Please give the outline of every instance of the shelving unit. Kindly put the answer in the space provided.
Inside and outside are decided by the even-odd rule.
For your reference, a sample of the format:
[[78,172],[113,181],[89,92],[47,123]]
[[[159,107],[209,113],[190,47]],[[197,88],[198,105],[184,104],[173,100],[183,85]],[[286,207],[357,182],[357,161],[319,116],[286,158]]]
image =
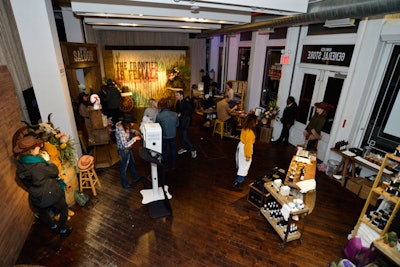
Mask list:
[[[387,165],[388,160],[394,161],[400,163],[400,157],[396,156],[392,154],[386,154],[380,168],[368,197],[355,227],[352,236],[356,236],[362,222],[363,223],[380,235],[382,237],[388,230],[396,214],[400,207],[400,199],[399,197],[384,190],[380,185],[380,181],[383,174],[390,175],[385,172],[385,168]],[[372,224],[371,220],[366,216],[368,209],[373,198],[374,194],[376,194],[383,197],[385,201],[392,205],[394,205],[393,210],[390,215],[383,229],[378,228],[376,225]]]
[[[284,242],[279,246],[283,249],[286,243],[291,241],[298,240],[301,242],[305,224],[305,218],[309,211],[309,208],[305,205],[303,209],[296,211],[291,211],[290,214],[287,225],[290,226],[293,221],[293,217],[296,216],[300,217],[304,217],[300,230],[294,233],[289,235],[289,231],[285,231],[287,227],[279,227],[277,221],[271,218],[270,212],[262,207],[260,209],[260,215],[261,213],[277,233]],[[290,196],[282,196],[272,185],[273,182],[267,182],[264,186],[266,190],[270,193],[270,196],[274,198],[281,208],[283,205],[293,201],[294,197],[289,195]]]

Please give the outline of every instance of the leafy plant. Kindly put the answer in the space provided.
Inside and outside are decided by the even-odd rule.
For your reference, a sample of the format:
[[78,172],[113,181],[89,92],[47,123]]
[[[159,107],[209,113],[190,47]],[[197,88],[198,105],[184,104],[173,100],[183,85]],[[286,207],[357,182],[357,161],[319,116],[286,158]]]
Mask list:
[[177,65],[170,68],[172,69],[167,70],[167,77],[168,81],[167,82],[167,86],[174,87],[181,87],[185,85],[190,79],[190,70],[184,65]]

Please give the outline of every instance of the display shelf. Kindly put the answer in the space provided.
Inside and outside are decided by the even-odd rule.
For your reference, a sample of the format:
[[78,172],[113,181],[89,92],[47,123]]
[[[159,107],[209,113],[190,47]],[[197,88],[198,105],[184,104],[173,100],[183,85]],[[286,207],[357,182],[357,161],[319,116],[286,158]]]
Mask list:
[[[382,162],[377,175],[370,191],[367,199],[364,206],[357,223],[352,234],[353,238],[357,235],[359,227],[362,222],[366,224],[370,228],[376,232],[382,237],[388,230],[396,214],[400,207],[399,197],[396,196],[387,192],[381,187],[380,182],[382,175],[387,174],[387,170],[386,167],[389,160],[394,161],[400,163],[400,157],[396,156],[392,154],[386,154]],[[378,194],[378,196],[382,196],[385,200],[393,203],[394,205],[393,210],[390,215],[385,225],[383,230],[380,229],[373,225],[367,217],[366,219],[366,212],[368,211],[371,201],[373,198],[374,194]]]
[[361,219],[361,222],[365,223],[366,225],[379,234],[381,234],[382,230],[378,228],[374,225],[372,224],[368,218],[365,217]]
[[400,199],[399,197],[394,195],[387,192],[382,188],[380,187],[375,187],[377,188],[373,188],[372,191],[382,196],[386,199],[396,204]]
[[[297,187],[296,183],[300,181],[301,171],[303,168],[304,170],[304,178],[303,180],[315,179],[316,169],[316,161],[313,161],[308,164],[300,161],[299,158],[303,158],[296,156],[296,155],[292,157],[292,160],[288,169],[286,177],[284,183],[289,186],[292,187],[297,188]],[[289,177],[293,174],[293,178]]]
[[[272,219],[270,219],[270,214],[268,210],[264,210],[264,208],[262,208],[261,207],[260,212],[266,219],[269,223],[274,229],[278,234],[282,240],[285,240],[285,236],[286,236],[285,232],[284,232],[286,228],[282,228],[278,226],[276,220]],[[301,233],[298,231],[292,234],[288,235],[287,234],[286,242],[288,242],[300,239],[301,237]]]
[[[288,227],[293,221],[293,216],[299,216],[299,222],[295,223],[300,225],[300,218],[304,216],[301,229],[297,230],[298,231],[290,235],[288,232],[284,233],[284,228],[279,227],[274,219],[270,219],[270,214],[268,210],[266,210],[262,207],[260,208],[260,212],[265,218],[281,238],[283,242],[280,247],[283,248],[287,242],[297,240],[301,240],[305,224],[305,217],[308,215],[309,209],[305,204],[304,208],[299,210],[290,211],[288,222]],[[280,207],[293,201],[296,198],[292,195],[282,196],[273,186],[273,182],[266,182],[264,185],[265,189],[270,193],[270,197],[274,198],[274,200],[278,203]]]

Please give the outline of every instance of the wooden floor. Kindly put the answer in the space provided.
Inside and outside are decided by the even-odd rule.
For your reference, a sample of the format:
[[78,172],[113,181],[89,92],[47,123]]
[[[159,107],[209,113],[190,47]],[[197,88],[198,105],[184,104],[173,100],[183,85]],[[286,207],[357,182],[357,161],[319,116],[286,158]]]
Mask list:
[[[69,238],[64,240],[52,235],[39,221],[35,222],[16,263],[49,266],[280,266],[284,267],[309,266],[325,266],[332,260],[337,261],[344,256],[343,249],[347,242],[347,236],[353,228],[361,211],[364,202],[355,195],[321,172],[317,173],[317,198],[315,210],[308,216],[302,243],[295,241],[288,243],[283,250],[279,246],[282,240],[268,223],[247,200],[248,189],[247,185],[276,166],[286,169],[295,150],[294,146],[275,146],[257,141],[254,147],[254,159],[242,193],[231,190],[235,175],[234,154],[238,140],[212,137],[212,130],[202,127],[198,120],[190,129],[191,138],[198,152],[197,159],[191,159],[189,153],[178,156],[178,169],[168,173],[167,180],[173,197],[170,201],[173,212],[172,216],[154,219],[149,216],[148,206],[142,204],[141,190],[144,186],[139,183],[131,190],[121,188],[119,177],[119,164],[106,168],[96,170],[103,186],[98,192],[97,198],[92,196],[89,207],[72,206],[76,214],[69,223],[75,229]],[[136,152],[141,143],[135,143],[136,168],[141,176],[149,175],[150,165],[141,159]]]

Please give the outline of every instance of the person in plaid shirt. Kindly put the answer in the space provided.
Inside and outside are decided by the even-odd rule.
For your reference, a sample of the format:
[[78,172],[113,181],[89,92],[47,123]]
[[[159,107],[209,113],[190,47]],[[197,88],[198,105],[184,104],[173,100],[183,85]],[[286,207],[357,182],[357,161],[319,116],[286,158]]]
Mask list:
[[134,124],[137,120],[132,116],[128,114],[125,114],[124,119],[116,124],[115,133],[118,153],[120,157],[120,176],[122,187],[128,189],[133,187],[128,182],[126,175],[128,166],[132,176],[133,182],[136,182],[140,180],[140,178],[134,166],[134,161],[132,149],[132,145],[137,141],[141,139],[139,132],[133,129]]

